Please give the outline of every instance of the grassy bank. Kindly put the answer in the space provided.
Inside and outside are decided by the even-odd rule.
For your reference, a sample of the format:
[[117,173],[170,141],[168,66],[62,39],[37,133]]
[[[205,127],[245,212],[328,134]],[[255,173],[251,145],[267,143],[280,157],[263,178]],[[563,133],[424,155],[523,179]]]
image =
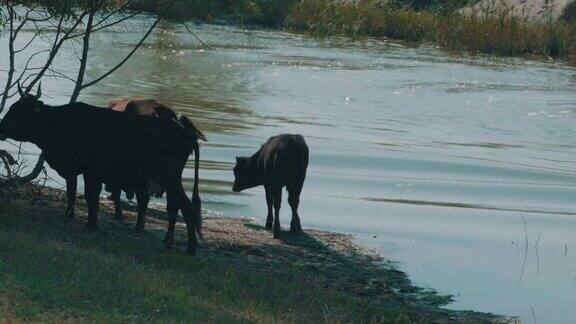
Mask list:
[[540,25],[506,14],[482,17],[461,15],[456,13],[442,15],[429,11],[417,11],[409,9],[394,9],[375,0],[362,0],[351,2],[339,2],[328,0],[303,0],[293,6],[286,22],[288,27],[303,31],[310,31],[319,35],[329,35],[338,34],[356,37],[365,36],[387,37],[395,39],[434,43],[446,48],[479,53],[486,53],[510,56],[523,55],[539,55],[564,59],[571,62],[576,62],[576,24],[562,21],[546,25]]
[[[349,236],[319,231],[308,230],[306,235],[296,237],[284,232],[281,240],[273,240],[270,233],[246,220],[206,218],[205,239],[196,258],[184,254],[184,229],[179,226],[177,241],[182,245],[173,250],[164,250],[160,242],[166,223],[156,218],[150,217],[146,233],[138,234],[132,230],[134,214],[129,212],[127,224],[119,224],[112,220],[110,205],[102,204],[101,227],[96,233],[85,231],[83,222],[61,224],[64,207],[64,194],[55,190],[26,187],[22,188],[0,188],[0,322],[52,321],[57,322],[141,322],[145,321],[160,322],[382,322],[391,323],[493,321],[495,316],[480,313],[449,311],[438,308],[450,299],[431,292],[414,287],[403,273],[381,260],[373,253],[354,244]],[[81,204],[78,216],[85,220],[85,207]]]
[[[449,49],[506,56],[531,55],[562,59],[576,64],[576,24],[563,20],[551,24],[541,25],[503,13],[480,17],[459,15],[457,9],[473,2],[463,0],[441,1],[418,1],[400,0],[392,1],[370,0],[339,1],[331,0],[256,0],[226,1],[208,0],[204,1],[184,0],[177,3],[168,14],[173,16],[200,19],[209,21],[215,18],[225,19],[233,22],[254,25],[281,27],[296,31],[310,33],[317,36],[344,35],[354,37],[372,37],[433,43]],[[140,7],[154,12],[155,0],[141,0]]]

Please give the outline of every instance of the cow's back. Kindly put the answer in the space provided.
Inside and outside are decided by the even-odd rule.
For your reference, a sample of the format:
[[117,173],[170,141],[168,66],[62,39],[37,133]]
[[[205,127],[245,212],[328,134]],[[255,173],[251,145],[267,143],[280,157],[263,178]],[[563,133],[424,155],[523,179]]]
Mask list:
[[154,172],[156,168],[160,169],[173,167],[175,161],[180,162],[188,157],[193,147],[189,136],[180,125],[170,120],[124,113],[83,104],[76,104],[70,108],[60,109],[56,108],[49,112],[50,127],[53,131],[51,142],[54,152],[64,147],[67,151],[66,155],[74,157],[81,169],[90,169],[105,180],[111,180],[116,177],[123,176],[129,177],[133,172],[149,173]]
[[259,152],[258,167],[263,170],[268,182],[277,182],[284,185],[293,181],[297,181],[305,176],[308,164],[309,154],[308,147],[302,135],[294,134],[283,134],[277,136],[271,137],[261,148]]
[[126,97],[117,98],[110,100],[108,104],[108,108],[117,111],[123,112],[126,108],[126,107],[131,101],[138,100],[148,100],[147,98],[139,96],[133,96],[135,97],[131,97],[125,98]]

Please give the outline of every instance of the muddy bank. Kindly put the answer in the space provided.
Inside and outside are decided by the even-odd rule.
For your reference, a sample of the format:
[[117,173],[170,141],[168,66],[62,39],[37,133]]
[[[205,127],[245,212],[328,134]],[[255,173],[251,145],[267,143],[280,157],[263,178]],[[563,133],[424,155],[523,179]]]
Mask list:
[[[284,230],[280,239],[273,239],[271,233],[250,219],[233,219],[214,217],[205,212],[203,229],[204,237],[196,257],[203,262],[213,263],[221,267],[233,268],[237,273],[257,273],[314,289],[321,287],[341,293],[387,310],[404,312],[417,321],[430,322],[491,322],[495,323],[514,322],[515,319],[477,312],[445,310],[440,307],[452,301],[450,296],[442,296],[433,291],[422,289],[412,285],[406,274],[396,268],[394,263],[381,257],[377,252],[355,243],[352,236],[318,230],[305,229],[305,234],[293,235]],[[79,199],[77,213],[79,220],[65,225],[61,224],[65,206],[65,195],[59,190],[30,186],[26,187],[0,188],[0,202],[5,206],[18,206],[17,210],[0,208],[0,217],[6,218],[1,224],[9,224],[6,220],[15,216],[35,219],[33,226],[63,226],[67,235],[87,235],[84,225],[86,218],[86,209],[83,201]],[[106,198],[102,198],[99,234],[106,240],[136,240],[147,253],[170,254],[180,257],[185,253],[185,224],[177,223],[176,247],[171,251],[165,251],[161,239],[166,229],[165,214],[159,210],[151,210],[148,217],[146,233],[136,233],[132,228],[136,218],[132,204],[124,204],[126,221],[120,224],[113,219],[113,206]]]

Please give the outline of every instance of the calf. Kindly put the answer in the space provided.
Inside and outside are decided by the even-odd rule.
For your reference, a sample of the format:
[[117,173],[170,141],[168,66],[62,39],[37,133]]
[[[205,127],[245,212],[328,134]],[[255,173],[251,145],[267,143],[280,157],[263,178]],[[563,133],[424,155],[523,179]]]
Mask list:
[[[274,238],[278,238],[280,233],[280,226],[279,211],[281,206],[282,188],[286,187],[289,195],[288,201],[292,210],[291,232],[296,233],[301,232],[301,225],[298,213],[299,199],[305,179],[309,158],[309,151],[304,139],[301,135],[282,134],[271,138],[254,154],[250,157],[237,157],[234,169],[235,180],[233,186],[233,191],[237,192],[260,185],[264,185],[268,210],[266,225],[267,229],[273,229]],[[273,206],[275,214],[273,219],[272,212]]]
[[[25,94],[18,85],[20,99],[12,105],[0,123],[0,140],[9,137],[15,140],[34,143],[42,150],[48,163],[67,182],[68,214],[74,204],[76,179],[79,174],[83,175],[85,183],[85,196],[88,206],[88,228],[93,230],[97,228],[97,221],[99,205],[99,196],[102,182],[117,185],[124,183],[136,183],[138,188],[145,188],[145,181],[152,180],[166,188],[167,202],[167,211],[170,219],[175,219],[180,209],[187,225],[188,239],[187,253],[195,253],[201,228],[201,219],[200,210],[188,199],[182,185],[182,172],[192,151],[198,149],[196,138],[179,124],[170,119],[122,113],[81,103],[75,103],[59,106],[49,106],[40,101],[40,86],[36,96]],[[73,210],[68,216],[73,216]]]
[[[182,115],[179,119],[173,110],[153,99],[146,99],[142,97],[133,97],[131,98],[118,98],[110,101],[108,107],[115,111],[170,119],[178,123],[194,137],[196,138],[196,147],[199,147],[197,140],[207,141],[205,136],[192,122],[188,117]],[[135,228],[141,232],[144,228],[145,213],[149,199],[149,193],[153,193],[157,198],[161,198],[165,190],[163,186],[153,181],[148,181],[147,186],[147,192],[143,192],[141,195],[142,202],[138,201],[138,221]],[[106,190],[112,193],[110,198],[115,202],[115,215],[120,221],[122,218],[122,211],[120,201],[120,191],[124,190],[130,200],[136,190],[135,184],[131,183],[124,183],[119,186],[106,186]],[[199,149],[195,151],[195,177],[193,191],[193,203],[196,208],[200,209],[201,203],[198,192],[199,170]],[[168,244],[173,241],[173,233],[175,224],[175,220],[169,220],[169,232],[166,239]]]

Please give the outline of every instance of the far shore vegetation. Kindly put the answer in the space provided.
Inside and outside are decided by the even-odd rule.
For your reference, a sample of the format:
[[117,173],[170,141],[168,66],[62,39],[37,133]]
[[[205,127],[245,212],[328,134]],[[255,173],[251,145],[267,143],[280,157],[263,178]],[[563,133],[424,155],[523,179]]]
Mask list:
[[[572,21],[574,6],[569,6],[559,20],[542,23],[531,22],[527,19],[513,16],[509,11],[501,10],[497,13],[478,15],[463,15],[459,10],[465,6],[473,4],[475,0],[262,0],[180,0],[173,5],[168,13],[174,18],[183,19],[197,19],[206,21],[221,20],[253,26],[272,27],[307,33],[317,36],[329,36],[338,35],[356,38],[367,37],[384,38],[414,42],[432,43],[447,49],[461,50],[473,53],[481,53],[505,56],[538,56],[554,59],[560,59],[570,63],[576,63],[576,23]],[[143,0],[137,3],[140,8],[153,12],[158,0]]]

